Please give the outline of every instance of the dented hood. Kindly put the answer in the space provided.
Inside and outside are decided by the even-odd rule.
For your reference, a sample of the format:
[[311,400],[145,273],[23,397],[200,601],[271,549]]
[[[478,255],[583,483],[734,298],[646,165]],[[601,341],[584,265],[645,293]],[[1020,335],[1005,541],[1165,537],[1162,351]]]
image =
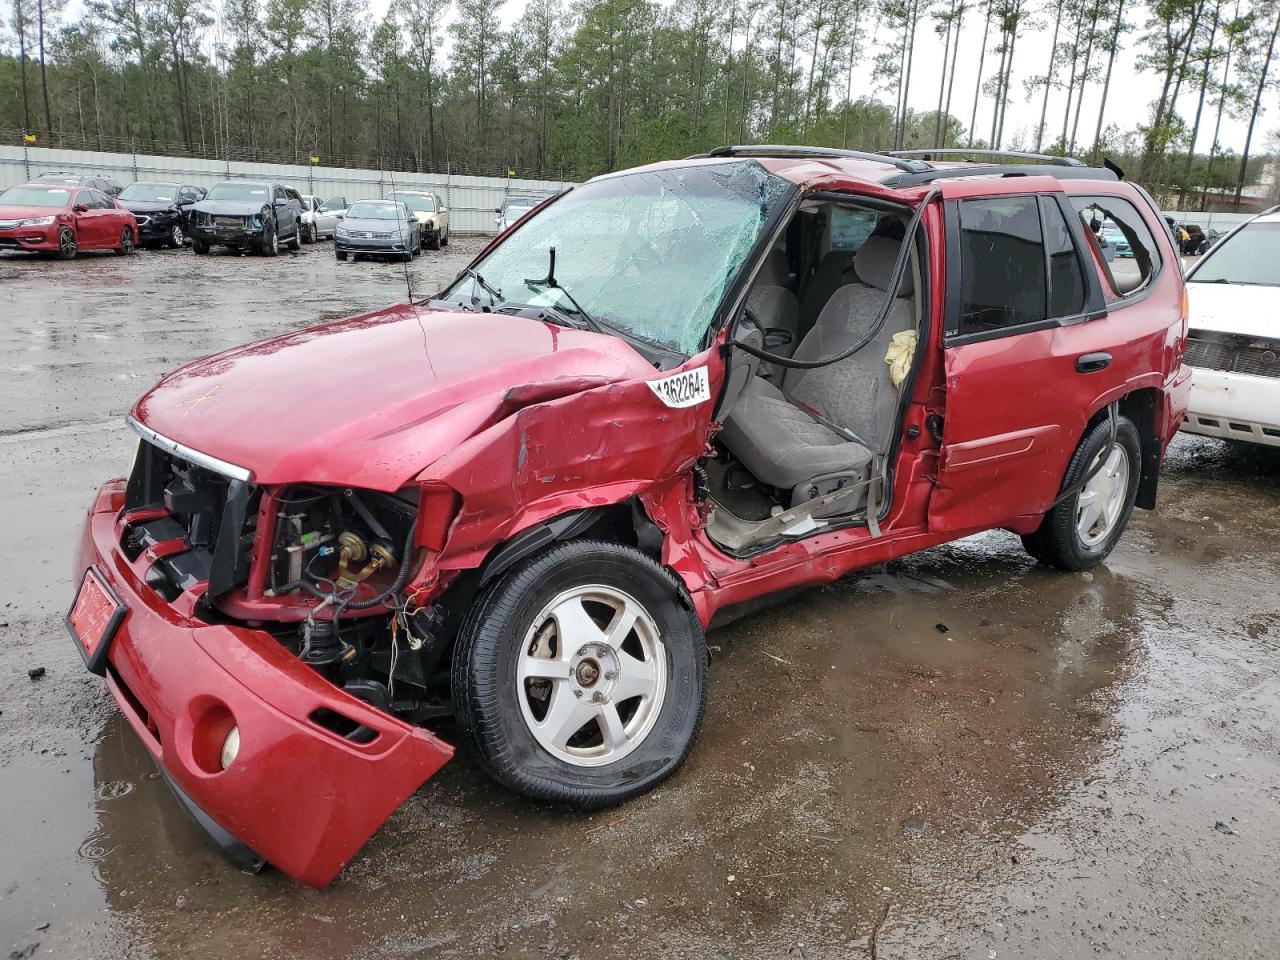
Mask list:
[[337,483],[388,491],[399,489],[439,457],[481,429],[525,406],[625,379],[653,375],[653,367],[621,339],[504,314],[457,313],[404,305],[256,342],[194,362],[165,377],[135,405],[133,417],[166,438],[252,472],[257,482],[272,484],[300,482]]

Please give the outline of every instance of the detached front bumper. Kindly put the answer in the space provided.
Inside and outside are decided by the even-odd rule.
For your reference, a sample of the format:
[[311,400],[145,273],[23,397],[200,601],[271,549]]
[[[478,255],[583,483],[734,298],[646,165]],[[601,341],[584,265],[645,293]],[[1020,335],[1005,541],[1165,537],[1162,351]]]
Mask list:
[[14,249],[38,251],[55,251],[59,248],[58,239],[59,224],[8,228],[0,230],[0,249]]
[[263,228],[244,225],[203,225],[193,224],[190,229],[190,235],[193,241],[210,245],[223,245],[239,247],[255,246],[262,243],[264,233]]
[[1181,425],[1184,432],[1216,437],[1241,440],[1271,446],[1280,446],[1280,377],[1267,377],[1195,367],[1193,373],[1189,407]]
[[140,241],[144,243],[167,241],[171,239],[173,226],[181,222],[177,219],[169,216],[158,217],[153,215],[142,214],[136,216]]
[[[123,713],[186,805],[240,865],[252,867],[264,859],[299,881],[321,888],[333,880],[395,808],[452,757],[452,748],[425,730],[405,724],[340,691],[294,657],[265,631],[204,622],[191,615],[200,585],[169,603],[146,585],[146,574],[161,543],[130,562],[119,548],[124,481],[105,484],[86,519],[73,570],[77,582],[89,565],[97,566],[128,609],[110,645],[106,682]],[[241,748],[228,769],[221,769],[220,748],[232,725],[239,728]],[[332,730],[334,714],[362,732],[351,740]]]

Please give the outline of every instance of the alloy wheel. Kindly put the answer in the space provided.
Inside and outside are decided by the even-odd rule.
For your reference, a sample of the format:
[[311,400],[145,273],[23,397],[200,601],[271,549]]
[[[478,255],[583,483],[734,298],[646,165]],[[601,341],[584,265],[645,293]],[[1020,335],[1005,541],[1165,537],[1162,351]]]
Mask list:
[[59,248],[60,252],[64,257],[69,258],[74,257],[77,251],[77,245],[75,237],[72,231],[67,228],[63,228],[59,234]]
[[181,225],[177,224],[174,224],[171,230],[171,241],[174,247],[180,247],[184,244],[185,239]]
[[556,758],[578,766],[601,766],[613,763],[637,748],[652,730],[662,708],[667,688],[667,655],[654,619],[633,597],[611,586],[590,584],[573,588],[554,597],[535,618],[523,644],[516,672],[522,717],[538,743]]
[[1090,468],[1091,476],[1078,496],[1076,508],[1076,528],[1082,542],[1091,547],[1103,541],[1111,532],[1124,509],[1128,493],[1130,468],[1128,453],[1121,444],[1117,443],[1100,452]]

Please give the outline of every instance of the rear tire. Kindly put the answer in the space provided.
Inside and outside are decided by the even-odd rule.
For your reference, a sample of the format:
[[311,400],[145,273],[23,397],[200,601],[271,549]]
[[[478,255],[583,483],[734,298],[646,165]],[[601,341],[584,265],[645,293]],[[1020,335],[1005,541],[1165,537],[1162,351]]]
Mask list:
[[[1025,549],[1040,562],[1063,570],[1080,571],[1090,569],[1105,560],[1122,536],[1132,512],[1140,478],[1142,459],[1139,433],[1133,422],[1124,416],[1118,416],[1116,445],[1099,471],[1083,488],[1046,513],[1037,530],[1021,538]],[[1098,462],[1108,445],[1109,422],[1105,418],[1089,429],[1070,460],[1061,489],[1068,489],[1079,484]]]
[[702,629],[676,577],[637,549],[609,542],[573,541],[557,544],[515,566],[476,598],[460,631],[453,659],[452,685],[458,729],[486,771],[505,787],[529,797],[591,810],[612,806],[652,789],[675,772],[688,755],[700,726],[706,701],[707,653]]
[[288,249],[295,252],[300,251],[302,247],[301,230],[299,227],[295,227],[295,231],[293,235],[287,243]]

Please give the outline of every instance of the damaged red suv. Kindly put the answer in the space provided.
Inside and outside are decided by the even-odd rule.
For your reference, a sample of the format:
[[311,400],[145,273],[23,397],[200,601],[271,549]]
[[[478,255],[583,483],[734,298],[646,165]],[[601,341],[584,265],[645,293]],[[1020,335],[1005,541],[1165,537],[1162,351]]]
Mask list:
[[[1186,407],[1190,373],[1180,362],[1187,327],[1178,255],[1148,195],[1109,172],[1068,162],[980,163],[799,148],[754,146],[602,176],[547,202],[491,245],[437,297],[284,335],[195,362],[166,377],[139,401],[128,420],[140,438],[131,476],[106,483],[90,509],[73,570],[79,587],[67,625],[186,806],[243,866],[270,863],[312,886],[329,883],[389,814],[453,755],[438,731],[451,729],[498,782],[526,796],[592,809],[618,803],[660,784],[690,753],[708,691],[704,630],[785,592],[993,527],[1013,530],[1040,561],[1073,571],[1100,563],[1118,542],[1133,506],[1154,507],[1161,459]],[[1090,225],[1113,221],[1130,241],[1134,258],[1108,262]]]

